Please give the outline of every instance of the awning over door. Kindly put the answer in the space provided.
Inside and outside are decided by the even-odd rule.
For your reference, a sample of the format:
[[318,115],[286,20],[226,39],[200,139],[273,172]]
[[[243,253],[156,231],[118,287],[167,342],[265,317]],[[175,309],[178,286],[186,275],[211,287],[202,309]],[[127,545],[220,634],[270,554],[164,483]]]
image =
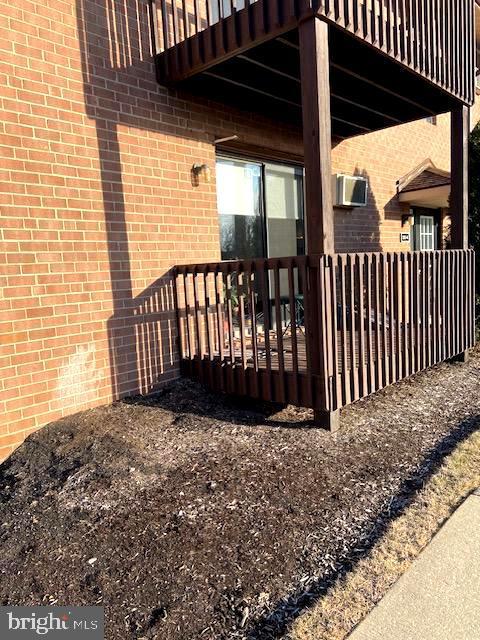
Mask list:
[[451,185],[451,179],[450,172],[437,168],[432,161],[428,159],[414,169],[408,174],[397,181],[397,191],[400,202],[404,202],[414,206],[433,208],[447,208],[449,204]]

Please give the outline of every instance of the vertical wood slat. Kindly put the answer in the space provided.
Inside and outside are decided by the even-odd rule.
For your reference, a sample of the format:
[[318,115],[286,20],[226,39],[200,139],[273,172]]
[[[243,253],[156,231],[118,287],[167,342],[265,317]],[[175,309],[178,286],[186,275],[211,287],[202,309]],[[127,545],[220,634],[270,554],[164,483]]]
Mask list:
[[460,291],[459,254],[459,250],[454,250],[452,255],[454,267],[454,324],[453,328],[454,334],[453,338],[454,342],[454,355],[457,355],[460,351],[460,308],[461,306]]
[[389,365],[389,375],[390,383],[397,382],[396,365],[395,342],[395,324],[396,320],[395,305],[395,288],[394,265],[394,254],[387,254],[387,261],[388,292],[387,296],[388,308],[388,317]]
[[393,256],[394,260],[393,268],[394,282],[394,296],[395,320],[395,342],[396,362],[395,373],[397,381],[403,379],[402,346],[402,325],[401,316],[403,312],[402,296],[402,292],[400,255],[396,252]]
[[387,277],[387,254],[382,253],[380,256],[381,287],[379,293],[381,297],[382,330],[382,366],[384,385],[387,386],[390,384],[390,364],[388,354],[388,330],[389,320],[387,314],[387,296],[388,290]]
[[379,32],[379,45],[382,50],[386,50],[387,37],[386,28],[386,22],[384,14],[385,8],[384,2],[380,2],[379,5],[379,28],[378,26]]
[[234,334],[232,300],[232,280],[230,271],[227,271],[226,276],[226,296],[227,312],[228,334],[229,353],[230,363],[229,375],[227,381],[228,388],[232,391],[235,385],[234,378],[236,363],[235,353]]
[[276,331],[278,370],[279,379],[280,401],[285,403],[285,375],[284,356],[283,337],[281,313],[280,284],[279,262],[277,261],[273,268],[274,282],[274,301],[275,309]]
[[445,254],[445,271],[446,293],[446,299],[447,301],[445,313],[445,324],[446,346],[446,359],[451,358],[452,354],[451,327],[451,316],[453,300],[453,289],[451,265],[451,253],[449,252]]
[[472,249],[470,252],[470,272],[471,276],[470,287],[470,297],[471,301],[470,308],[471,316],[470,320],[471,332],[471,341],[470,343],[473,348],[475,343],[476,333],[476,280],[475,257],[475,253]]
[[464,252],[459,252],[460,268],[460,298],[461,302],[460,309],[460,329],[459,333],[460,337],[460,342],[459,351],[461,352],[466,349],[467,342],[465,332],[466,334],[466,321],[467,321],[465,304],[466,302],[466,295],[463,295],[463,292],[467,291],[466,282],[466,269],[465,260],[468,255]]
[[250,262],[247,267],[246,272],[247,291],[251,323],[251,348],[253,369],[255,374],[252,381],[252,395],[255,397],[259,397],[259,382],[258,375],[259,369],[258,348],[257,325],[256,300],[255,286],[256,278],[256,273],[253,262]]
[[392,0],[392,16],[393,38],[393,54],[395,58],[400,58],[399,51],[399,36],[398,13],[398,0]]
[[449,306],[449,328],[450,350],[450,357],[456,356],[456,305],[457,301],[456,290],[456,279],[455,256],[455,251],[452,251],[449,257],[450,259],[450,273],[451,299],[451,303]]
[[246,334],[245,311],[245,300],[244,279],[245,275],[240,266],[237,273],[237,291],[239,307],[238,318],[239,324],[241,363],[240,374],[242,390],[246,393],[246,369],[247,365],[246,346]]
[[426,252],[424,255],[424,261],[425,273],[424,277],[425,315],[425,361],[424,366],[426,367],[431,366],[432,362],[431,357],[431,323],[432,319],[431,312],[431,281],[430,283],[431,275],[431,260],[430,260],[432,252]]
[[445,262],[445,257],[444,252],[439,252],[439,275],[440,283],[439,281],[440,307],[440,328],[439,347],[440,351],[439,355],[441,361],[445,360],[447,351],[446,344],[446,285]]
[[268,385],[267,386],[267,399],[271,399],[272,389],[272,366],[270,340],[270,329],[271,325],[270,320],[269,287],[268,267],[266,261],[262,261],[260,269],[260,282],[262,306],[263,311],[264,325],[265,358],[266,364]]
[[[221,292],[219,288],[219,278],[222,274],[216,268],[213,273],[214,281],[216,308],[217,333],[218,355],[222,364],[225,360],[224,339],[224,317]],[[221,389],[225,389],[225,381],[223,377],[223,370],[221,367],[219,372],[220,378],[220,385]],[[222,286],[223,284],[223,276],[222,278]]]
[[203,275],[204,297],[205,312],[204,313],[205,330],[208,359],[211,361],[213,360],[213,342],[211,329],[210,314],[210,307],[211,305],[210,300],[209,283],[208,278],[209,272],[205,269],[202,274]]
[[359,370],[357,364],[356,333],[356,312],[355,295],[357,274],[354,254],[348,254],[347,258],[349,293],[349,306],[350,310],[349,319],[349,340],[350,378],[351,398],[356,401],[359,397]]
[[421,300],[421,369],[427,368],[427,351],[426,347],[427,341],[427,326],[428,322],[427,313],[427,292],[428,284],[427,277],[426,256],[425,252],[422,251],[420,255],[421,275],[421,289],[420,287]]
[[[311,382],[312,376],[312,352],[311,335],[314,328],[310,326],[311,317],[310,304],[311,299],[309,293],[309,288],[310,284],[308,274],[306,262],[300,263],[298,272],[299,278],[299,287],[304,296],[304,319],[305,339],[306,363],[307,381]],[[312,393],[311,384],[308,384],[307,391],[307,395],[312,398]]]
[[408,254],[402,252],[400,255],[400,284],[402,295],[401,299],[402,311],[402,316],[401,320],[403,329],[401,342],[402,354],[402,373],[404,377],[408,377],[410,374],[408,348],[409,350],[408,329],[409,320],[408,313]]
[[339,256],[338,261],[339,287],[340,301],[339,305],[341,312],[340,336],[342,351],[342,367],[341,371],[342,385],[342,396],[343,404],[348,404],[351,402],[350,387],[350,375],[348,367],[348,353],[347,346],[348,342],[347,329],[347,310],[346,287],[345,280],[346,276],[345,269],[345,261],[343,256]]
[[299,371],[298,352],[297,327],[297,313],[295,293],[295,280],[294,275],[293,262],[290,262],[288,266],[288,287],[289,295],[290,317],[291,334],[292,354],[292,369],[294,374],[293,381],[293,393],[294,401],[298,403],[299,399],[298,378]]
[[375,360],[374,351],[374,345],[372,337],[373,308],[372,301],[372,254],[365,254],[366,262],[366,287],[366,321],[367,333],[366,337],[367,347],[367,362],[368,384],[368,392],[371,393],[376,389],[375,376],[375,369],[374,364]]
[[385,0],[386,20],[386,49],[385,47],[386,52],[390,54],[393,48],[393,34],[392,23],[391,6],[392,0]]
[[409,57],[407,37],[406,21],[407,15],[406,4],[406,0],[399,0],[399,19],[400,41],[400,59],[404,61],[407,64],[409,64]]
[[414,254],[410,253],[408,256],[408,280],[409,284],[408,303],[409,308],[408,319],[408,337],[409,359],[409,373],[412,374],[416,371],[416,358],[415,354],[416,344],[415,322],[416,318],[415,313],[415,291],[414,287],[415,283],[415,275]]
[[198,371],[202,382],[204,378],[203,359],[204,352],[203,345],[203,340],[201,327],[200,297],[198,283],[199,274],[196,268],[193,272],[194,299],[195,319],[195,325],[198,362]]
[[[190,301],[191,297],[189,294],[190,287],[189,289],[189,274],[185,274],[183,271],[184,289],[185,312],[186,322],[186,326],[188,346],[188,351],[189,359],[193,361],[195,354],[195,350],[194,335],[192,331],[190,331],[191,306]],[[192,281],[191,292],[193,295],[193,283]]]
[[346,5],[345,26],[351,30],[355,31],[354,16],[354,2],[356,2],[356,0],[346,0]]
[[431,363],[435,364],[439,362],[438,355],[438,338],[439,332],[438,328],[439,316],[438,298],[439,298],[437,289],[438,287],[438,252],[434,251],[431,255],[431,333]]
[[431,43],[431,32],[430,30],[432,21],[431,18],[431,0],[424,0],[424,19],[425,23],[424,30],[425,64],[425,72],[427,76],[430,76],[431,68],[431,60],[432,56]]
[[438,0],[440,4],[440,21],[441,25],[440,29],[441,47],[440,45],[439,56],[441,53],[440,64],[440,80],[443,87],[447,87],[447,72],[446,63],[447,57],[446,53],[447,39],[447,17],[446,4],[448,0]]
[[331,410],[336,410],[341,404],[339,393],[339,387],[341,390],[341,383],[339,386],[339,375],[338,336],[338,314],[337,289],[338,257],[333,258],[330,255],[328,259],[329,271],[329,290],[331,298],[331,319],[332,323],[331,355],[332,370],[331,403]]
[[327,292],[328,284],[326,281],[327,271],[326,256],[315,256],[317,280],[316,284],[317,290],[318,317],[317,326],[320,333],[318,343],[320,353],[319,354],[319,398],[316,399],[316,406],[320,403],[322,407],[330,408],[330,399],[329,386],[330,382],[329,375],[329,344],[327,341],[328,321],[327,300]]
[[358,308],[359,312],[358,317],[358,353],[360,384],[360,397],[368,395],[367,372],[366,361],[365,363],[366,323],[368,321],[365,317],[365,301],[364,296],[365,292],[364,283],[364,277],[365,265],[364,254],[360,254],[356,256],[356,262],[358,277],[358,295],[359,303]]
[[374,274],[375,278],[374,292],[375,310],[375,338],[376,372],[376,388],[377,390],[383,387],[385,383],[385,380],[383,376],[383,352],[381,348],[381,325],[380,302],[380,289],[381,285],[380,274],[380,254],[374,254],[375,262]]

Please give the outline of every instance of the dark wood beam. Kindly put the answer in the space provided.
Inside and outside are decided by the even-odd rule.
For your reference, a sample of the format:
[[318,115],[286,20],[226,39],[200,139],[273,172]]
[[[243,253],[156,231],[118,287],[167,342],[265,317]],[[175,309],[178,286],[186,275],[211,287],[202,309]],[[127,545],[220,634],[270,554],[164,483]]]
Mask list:
[[469,203],[468,182],[468,140],[470,129],[470,111],[467,106],[463,106],[451,112],[451,187],[450,204],[451,226],[451,241],[453,249],[468,249],[468,207]]

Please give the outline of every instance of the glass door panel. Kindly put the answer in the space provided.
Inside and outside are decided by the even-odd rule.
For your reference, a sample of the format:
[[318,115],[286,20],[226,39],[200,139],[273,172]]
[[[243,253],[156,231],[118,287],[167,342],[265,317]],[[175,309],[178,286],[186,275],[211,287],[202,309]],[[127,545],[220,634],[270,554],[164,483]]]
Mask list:
[[[268,257],[285,257],[305,254],[304,212],[303,199],[303,167],[273,163],[266,163],[264,167],[265,177],[265,206],[267,249]],[[287,270],[280,270],[280,293],[285,322],[289,322],[290,311],[288,274]],[[295,296],[298,304],[302,302],[300,293],[298,289],[298,276],[295,270],[294,279]],[[270,281],[270,297],[274,299],[274,283]]]
[[435,249],[435,222],[433,216],[420,216],[419,222],[420,224],[420,250],[424,250],[427,251]]
[[271,163],[273,164],[265,164],[265,191],[267,246],[268,257],[279,257],[301,255],[305,253],[304,215],[303,206],[303,169],[299,167]]
[[221,256],[223,260],[239,259],[260,257],[264,257],[264,240],[262,224],[262,168],[260,164],[233,159],[227,159],[219,158],[216,166],[217,180],[217,200],[220,223],[221,249]]

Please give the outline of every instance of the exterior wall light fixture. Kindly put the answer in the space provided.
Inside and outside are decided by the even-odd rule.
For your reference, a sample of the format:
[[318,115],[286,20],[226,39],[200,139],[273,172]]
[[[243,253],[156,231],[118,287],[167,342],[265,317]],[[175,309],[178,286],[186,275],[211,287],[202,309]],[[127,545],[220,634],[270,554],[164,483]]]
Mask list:
[[211,182],[211,170],[207,164],[201,164],[195,163],[192,167],[191,172],[192,178],[192,182],[193,186],[199,186],[202,182],[207,184]]

